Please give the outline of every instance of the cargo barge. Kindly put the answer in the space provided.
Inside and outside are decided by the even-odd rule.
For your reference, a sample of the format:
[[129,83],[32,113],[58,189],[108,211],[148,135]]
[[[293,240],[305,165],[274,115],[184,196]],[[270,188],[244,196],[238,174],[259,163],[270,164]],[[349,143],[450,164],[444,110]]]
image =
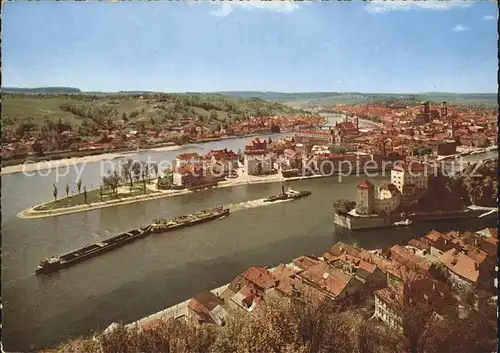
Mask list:
[[151,227],[150,232],[154,234],[164,233],[170,231],[202,223],[221,218],[227,216],[230,212],[228,208],[225,209],[221,206],[214,209],[209,210],[205,210],[192,214],[180,216],[172,219],[166,220],[155,220]]
[[288,200],[293,200],[305,197],[311,195],[311,191],[296,191],[289,188],[289,190],[285,192],[284,187],[283,185],[281,194],[269,197],[263,200],[265,202],[272,202]]
[[37,274],[46,274],[66,268],[109,251],[119,248],[125,245],[152,234],[164,233],[173,230],[191,226],[221,218],[230,214],[229,208],[218,207],[217,208],[205,210],[192,214],[182,216],[167,220],[156,220],[153,224],[126,232],[97,243],[87,245],[82,248],[60,256],[47,258],[41,261],[35,272]]

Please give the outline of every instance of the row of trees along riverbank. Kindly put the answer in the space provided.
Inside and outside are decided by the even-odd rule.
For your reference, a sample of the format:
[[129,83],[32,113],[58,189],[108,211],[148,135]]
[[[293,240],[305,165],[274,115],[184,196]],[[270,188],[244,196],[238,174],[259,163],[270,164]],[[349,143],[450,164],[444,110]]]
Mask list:
[[[157,181],[156,189],[168,189],[172,187],[173,175],[171,169],[168,168],[160,172],[157,164],[144,161],[135,161],[128,159],[125,163],[121,164],[121,170],[108,171],[107,175],[103,176],[101,186],[97,189],[87,191],[87,189],[80,179],[76,181],[76,186],[77,194],[70,195],[71,188],[68,183],[64,189],[66,197],[59,200],[60,191],[54,183],[53,186],[52,195],[55,200],[33,208],[36,211],[51,210],[101,202],[117,199],[124,194],[128,197],[132,196],[136,196],[152,192],[147,186],[155,177]],[[125,189],[120,190],[121,186]]]

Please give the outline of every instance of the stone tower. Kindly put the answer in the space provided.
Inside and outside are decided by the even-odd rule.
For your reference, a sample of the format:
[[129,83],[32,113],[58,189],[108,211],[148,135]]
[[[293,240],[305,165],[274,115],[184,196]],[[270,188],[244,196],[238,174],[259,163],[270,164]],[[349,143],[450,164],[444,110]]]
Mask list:
[[364,215],[368,215],[373,213],[374,199],[374,185],[367,180],[363,180],[358,184],[357,189],[357,196],[356,213]]
[[447,128],[447,138],[450,139],[455,139],[455,126],[453,124],[449,124]]
[[440,111],[440,115],[442,119],[447,119],[447,105],[446,101],[443,101],[441,104]]

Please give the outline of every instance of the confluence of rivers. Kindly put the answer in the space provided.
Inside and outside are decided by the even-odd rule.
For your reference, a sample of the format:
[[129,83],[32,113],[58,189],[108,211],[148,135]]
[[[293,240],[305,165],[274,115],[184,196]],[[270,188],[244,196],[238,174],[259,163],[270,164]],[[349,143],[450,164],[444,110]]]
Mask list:
[[[6,351],[27,351],[54,346],[67,338],[106,328],[112,322],[129,323],[182,301],[205,289],[211,289],[226,283],[252,265],[275,265],[281,262],[286,263],[303,254],[309,253],[320,255],[337,241],[355,242],[369,250],[407,241],[413,237],[421,237],[431,230],[473,230],[496,226],[495,221],[487,219],[422,223],[407,228],[358,232],[333,227],[331,204],[336,198],[355,198],[357,184],[363,177],[350,176],[339,182],[337,177],[293,182],[293,188],[312,190],[312,195],[298,201],[258,207],[250,201],[276,194],[281,187],[276,184],[256,184],[196,192],[192,194],[48,218],[28,220],[17,219],[16,214],[22,210],[51,198],[55,175],[53,171],[44,176],[26,176],[21,173],[2,175],[2,264],[3,346]],[[233,212],[228,218],[161,235],[152,236],[52,275],[37,277],[33,273],[39,261],[47,256],[58,255],[111,236],[149,223],[154,219],[192,212],[216,205],[232,205]],[[201,144],[170,152],[142,152],[136,158],[172,159],[179,153],[190,151],[201,153],[225,147],[235,150],[243,147],[248,138]],[[100,185],[100,166],[98,162],[86,165],[82,178],[84,185]],[[62,191],[67,182],[74,189],[76,171],[70,166],[70,173],[56,184]],[[386,177],[369,178],[375,183],[381,183]],[[470,156],[471,161],[482,157]],[[339,118],[332,117],[330,124]]]

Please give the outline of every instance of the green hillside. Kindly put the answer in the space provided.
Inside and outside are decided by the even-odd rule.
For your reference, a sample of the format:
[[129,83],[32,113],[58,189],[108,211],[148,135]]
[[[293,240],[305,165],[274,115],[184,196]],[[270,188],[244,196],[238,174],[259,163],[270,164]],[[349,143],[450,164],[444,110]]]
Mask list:
[[157,123],[176,125],[183,119],[192,118],[196,119],[208,127],[213,127],[229,122],[241,120],[251,116],[260,116],[280,114],[303,114],[302,110],[296,110],[284,105],[255,98],[243,99],[214,94],[135,94],[93,95],[89,94],[45,95],[8,94],[4,93],[2,98],[2,119],[4,128],[14,128],[22,124],[28,125],[28,129],[37,129],[49,121],[56,122],[60,121],[75,127],[83,125],[103,126],[111,121],[122,119],[132,126],[141,121],[146,125],[153,125]]
[[266,100],[280,102],[295,107],[305,107],[314,105],[363,104],[391,100],[402,100],[419,102],[423,100],[428,100],[434,102],[439,102],[445,100],[449,103],[455,105],[479,105],[492,107],[497,105],[497,95],[492,93],[470,93],[470,94],[438,92],[420,93],[411,94],[377,93],[343,92],[280,93],[280,92],[237,91],[230,92],[220,92],[226,95],[245,98],[254,97]]

